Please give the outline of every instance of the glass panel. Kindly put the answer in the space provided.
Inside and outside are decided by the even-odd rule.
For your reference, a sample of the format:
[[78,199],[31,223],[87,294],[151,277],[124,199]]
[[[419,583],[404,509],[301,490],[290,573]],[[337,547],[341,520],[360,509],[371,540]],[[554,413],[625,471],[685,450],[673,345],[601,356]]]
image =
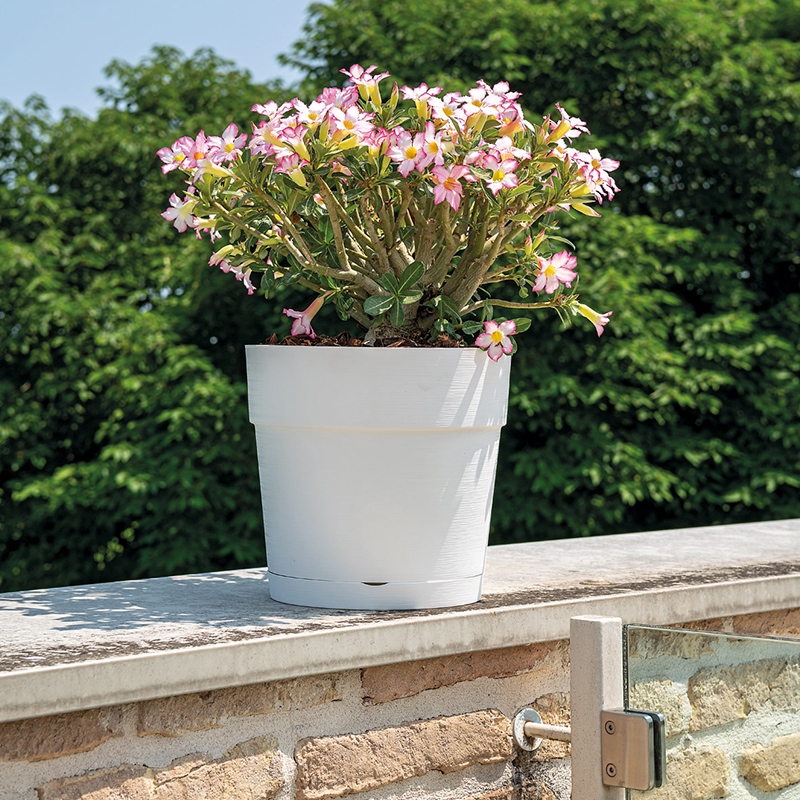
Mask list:
[[648,792],[628,791],[628,800],[696,800],[756,798],[760,799],[800,800],[800,640],[766,637],[742,636],[693,630],[626,625],[624,643],[626,708],[663,713],[666,722],[667,750],[666,783]]

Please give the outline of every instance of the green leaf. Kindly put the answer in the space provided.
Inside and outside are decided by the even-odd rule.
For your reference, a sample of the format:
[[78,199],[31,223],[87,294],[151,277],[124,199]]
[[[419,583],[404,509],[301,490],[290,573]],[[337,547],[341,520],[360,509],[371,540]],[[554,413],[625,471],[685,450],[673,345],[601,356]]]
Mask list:
[[402,303],[406,305],[416,302],[420,300],[423,294],[422,290],[411,290],[401,294],[400,296]]
[[449,317],[459,322],[461,321],[461,316],[458,308],[455,302],[448,296],[443,294],[439,296],[440,304],[440,312]]
[[391,307],[390,312],[390,321],[392,326],[399,329],[403,324],[405,320],[405,311],[401,302],[395,301]]
[[371,296],[365,300],[363,306],[366,313],[372,316],[377,316],[384,313],[390,309],[395,302],[395,297],[380,295]]
[[519,334],[524,332],[530,328],[531,324],[531,319],[526,317],[514,317],[515,329],[515,333]]
[[424,273],[424,266],[422,262],[418,261],[413,261],[404,271],[400,279],[399,288],[401,292],[417,283]]
[[470,320],[463,322],[461,328],[464,333],[468,335],[474,335],[484,330],[484,325],[480,322],[473,320]]
[[399,285],[396,277],[392,273],[388,272],[380,277],[378,282],[383,288],[396,297],[399,293]]

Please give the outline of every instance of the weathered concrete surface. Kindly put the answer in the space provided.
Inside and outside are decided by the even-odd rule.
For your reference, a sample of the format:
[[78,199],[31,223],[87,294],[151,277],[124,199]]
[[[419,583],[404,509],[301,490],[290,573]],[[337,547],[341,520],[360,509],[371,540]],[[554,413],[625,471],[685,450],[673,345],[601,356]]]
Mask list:
[[271,601],[262,569],[3,594],[0,602],[0,722],[94,707],[349,669],[567,639],[570,616],[590,614],[621,616],[626,623],[663,624],[795,607],[800,591],[800,520],[785,521],[490,547],[482,602],[461,608],[402,612],[354,612],[293,607]]

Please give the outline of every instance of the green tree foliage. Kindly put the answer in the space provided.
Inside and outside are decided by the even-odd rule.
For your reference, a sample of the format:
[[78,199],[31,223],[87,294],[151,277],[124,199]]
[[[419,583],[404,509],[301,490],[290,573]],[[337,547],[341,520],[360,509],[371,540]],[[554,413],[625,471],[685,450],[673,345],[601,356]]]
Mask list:
[[598,311],[615,310],[605,335],[596,342],[580,329],[563,332],[555,321],[537,318],[514,359],[510,423],[504,435],[494,514],[495,542],[800,516],[800,314],[800,5],[794,0],[565,0],[554,2],[467,0],[337,0],[312,6],[305,35],[286,60],[307,70],[309,94],[349,63],[376,64],[406,82],[466,87],[478,79],[510,82],[530,114],[552,111],[555,100],[588,121],[597,147],[623,164],[615,175],[622,190],[600,220],[577,222],[564,231],[577,245],[579,272],[589,279],[584,297]]
[[[800,516],[800,244],[800,43],[798,0],[505,0],[335,0],[312,6],[306,31],[287,59],[305,68],[304,96],[310,100],[322,86],[342,80],[341,66],[378,64],[403,82],[466,88],[477,78],[510,81],[530,114],[552,111],[555,100],[588,122],[602,154],[620,160],[620,193],[599,220],[578,219],[562,232],[575,243],[585,302],[614,316],[601,339],[583,325],[564,332],[555,316],[536,316],[513,359],[512,405],[503,439],[494,512],[495,542]],[[252,103],[281,98],[282,86],[254,86],[249,75],[205,51],[188,58],[161,47],[140,65],[111,64],[105,107],[95,121],[70,112],[55,120],[35,98],[21,112],[7,107],[0,112],[0,337],[0,590],[262,564],[264,559],[253,438],[246,411],[242,346],[288,327],[275,308],[207,264],[209,245],[177,233],[158,216],[181,178],[160,176],[155,150],[186,133],[218,134],[231,119],[244,129]]]
[[276,325],[276,310],[228,276],[207,266],[210,244],[179,235],[160,216],[171,190],[180,190],[181,178],[161,177],[156,150],[190,130],[219,134],[232,119],[245,127],[251,104],[280,94],[280,86],[256,86],[249,76],[205,50],[187,58],[174,49],[159,48],[137,67],[114,61],[106,71],[115,88],[102,90],[106,104],[96,120],[68,111],[55,121],[35,97],[20,112],[6,106],[0,124],[0,338],[0,590],[263,564],[264,554],[252,429],[247,420],[243,343],[261,341]]

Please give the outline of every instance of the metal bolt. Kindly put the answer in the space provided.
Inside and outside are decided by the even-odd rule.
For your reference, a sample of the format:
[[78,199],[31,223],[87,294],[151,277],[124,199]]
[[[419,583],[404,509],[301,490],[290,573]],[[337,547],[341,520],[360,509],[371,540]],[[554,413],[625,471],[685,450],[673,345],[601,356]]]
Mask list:
[[615,732],[616,728],[614,721],[608,720],[605,724],[605,732],[612,736]]
[[617,773],[617,767],[612,763],[608,763],[605,768],[606,774],[610,777],[615,777]]

